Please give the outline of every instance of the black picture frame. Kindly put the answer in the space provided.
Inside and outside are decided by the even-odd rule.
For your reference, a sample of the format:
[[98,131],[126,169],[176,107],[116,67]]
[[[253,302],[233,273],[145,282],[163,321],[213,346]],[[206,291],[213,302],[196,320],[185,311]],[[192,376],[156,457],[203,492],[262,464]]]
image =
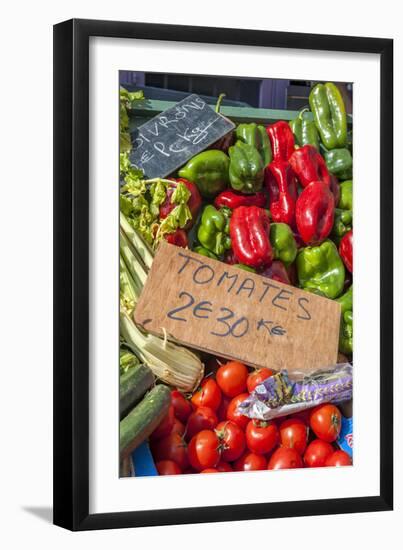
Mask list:
[[[89,20],[70,20],[54,26],[54,523],[70,530],[83,530],[239,520],[391,510],[393,506],[393,185],[393,39],[369,38],[267,31]],[[95,514],[89,514],[89,224],[89,39],[93,36],[272,47],[381,54],[380,181],[381,248],[380,269],[380,350],[381,369],[380,388],[380,494],[367,497],[251,504]]]

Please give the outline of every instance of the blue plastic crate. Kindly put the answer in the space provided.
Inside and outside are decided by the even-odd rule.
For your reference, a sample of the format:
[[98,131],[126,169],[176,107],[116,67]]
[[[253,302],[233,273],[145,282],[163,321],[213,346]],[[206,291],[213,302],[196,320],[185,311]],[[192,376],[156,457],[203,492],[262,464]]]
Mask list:
[[144,441],[141,445],[134,450],[131,456],[133,464],[134,474],[136,477],[143,476],[157,476],[158,474],[149,446],[148,441]]

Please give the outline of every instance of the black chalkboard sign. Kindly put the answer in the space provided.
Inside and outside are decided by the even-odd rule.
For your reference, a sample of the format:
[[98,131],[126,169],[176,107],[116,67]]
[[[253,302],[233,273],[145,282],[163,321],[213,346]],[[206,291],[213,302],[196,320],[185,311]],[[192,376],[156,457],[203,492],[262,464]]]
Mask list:
[[232,130],[235,126],[232,122],[213,110],[204,100],[194,93],[172,107],[164,111],[131,133],[133,147],[130,156],[131,163],[144,171],[146,178],[165,177],[184,164],[195,155],[202,151]]

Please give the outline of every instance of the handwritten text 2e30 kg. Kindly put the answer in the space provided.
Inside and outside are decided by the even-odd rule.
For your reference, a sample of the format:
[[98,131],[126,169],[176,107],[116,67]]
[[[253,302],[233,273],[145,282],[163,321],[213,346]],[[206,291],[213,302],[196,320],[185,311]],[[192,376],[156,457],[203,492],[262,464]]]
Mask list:
[[[257,281],[240,270],[239,273],[231,274],[225,270],[217,273],[212,266],[183,252],[177,253],[183,258],[183,262],[177,272],[178,277],[187,270],[191,270],[192,280],[197,285],[213,284],[224,292],[239,296],[258,299],[259,303],[269,304],[278,310],[288,311],[291,303],[296,300],[296,305],[295,312],[296,318],[302,321],[310,321],[312,317],[309,311],[309,298],[295,295],[292,291],[278,285],[273,281],[261,278]],[[178,310],[185,309],[193,306],[195,302],[195,298],[189,293],[182,291],[179,298],[184,298],[188,297],[188,303],[183,304]],[[199,305],[194,308],[196,311],[195,316],[201,318],[207,318],[206,311],[207,304]],[[220,308],[232,319],[229,308]],[[204,310],[204,315],[200,315],[199,310]],[[218,264],[221,269],[222,265]]]

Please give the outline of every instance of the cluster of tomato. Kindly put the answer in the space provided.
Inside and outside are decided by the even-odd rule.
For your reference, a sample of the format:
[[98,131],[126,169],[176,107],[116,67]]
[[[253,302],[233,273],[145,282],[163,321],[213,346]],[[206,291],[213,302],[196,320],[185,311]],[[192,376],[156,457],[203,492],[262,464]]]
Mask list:
[[208,376],[202,381],[199,389],[189,399],[176,389],[171,392],[172,401],[168,414],[153,433],[150,439],[151,449],[159,475],[281,469],[330,466],[343,466],[351,464],[350,456],[332,445],[339,436],[341,425],[341,414],[338,408],[331,404],[323,404],[304,412],[270,421],[250,419],[238,412],[238,406],[257,386],[274,373],[270,369],[264,368],[250,372],[245,365],[235,360],[219,365],[214,375]]

